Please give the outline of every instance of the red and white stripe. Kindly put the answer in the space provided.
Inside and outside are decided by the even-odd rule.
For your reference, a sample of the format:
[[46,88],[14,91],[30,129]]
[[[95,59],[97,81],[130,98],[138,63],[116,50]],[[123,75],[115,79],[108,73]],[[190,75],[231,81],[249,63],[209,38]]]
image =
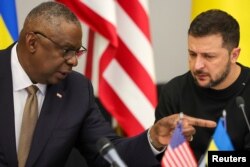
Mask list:
[[70,0],[58,0],[71,8],[84,23],[88,25],[90,29],[88,43],[88,51],[86,67],[84,74],[92,80],[96,94],[100,99],[105,108],[113,115],[129,137],[137,134],[150,127],[154,121],[154,112],[157,102],[157,96],[155,80],[153,55],[152,46],[150,35],[148,11],[147,0]]
[[162,163],[162,167],[196,167],[197,165],[197,163],[193,154],[193,153],[188,144],[187,141],[185,141],[177,147],[173,149],[170,145],[165,152],[161,163]]

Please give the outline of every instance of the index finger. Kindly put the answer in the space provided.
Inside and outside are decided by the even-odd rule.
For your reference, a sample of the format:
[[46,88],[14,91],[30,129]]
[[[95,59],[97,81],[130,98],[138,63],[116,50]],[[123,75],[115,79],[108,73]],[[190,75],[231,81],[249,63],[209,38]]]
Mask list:
[[217,125],[215,121],[208,120],[204,119],[196,118],[189,116],[184,115],[184,118],[182,119],[186,119],[190,125],[202,127],[213,128],[217,126],[215,125]]

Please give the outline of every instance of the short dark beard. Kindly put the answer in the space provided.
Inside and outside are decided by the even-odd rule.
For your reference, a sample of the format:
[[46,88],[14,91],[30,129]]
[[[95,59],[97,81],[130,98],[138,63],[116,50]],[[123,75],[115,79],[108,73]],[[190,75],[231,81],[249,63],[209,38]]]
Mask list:
[[[203,87],[206,88],[211,88],[216,86],[223,82],[227,77],[229,74],[231,69],[230,66],[230,61],[228,61],[227,65],[226,63],[226,68],[225,70],[219,78],[215,80],[211,80],[210,83],[209,83],[205,86]],[[196,85],[200,86],[198,83],[197,79],[194,77],[194,81]],[[201,71],[197,71],[197,72],[194,73],[196,74],[202,73]]]

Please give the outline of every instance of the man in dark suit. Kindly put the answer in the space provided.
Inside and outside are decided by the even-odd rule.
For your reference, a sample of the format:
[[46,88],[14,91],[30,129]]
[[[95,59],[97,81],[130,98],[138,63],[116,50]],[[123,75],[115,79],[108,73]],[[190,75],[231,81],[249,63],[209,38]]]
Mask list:
[[[158,153],[156,149],[163,151],[171,136],[171,132],[174,128],[178,119],[178,114],[163,118],[154,128],[160,129],[156,132],[164,131],[165,134],[160,133],[161,137],[153,133],[149,136],[148,130],[133,138],[122,138],[117,136],[113,131],[109,124],[104,120],[95,103],[93,93],[92,86],[89,80],[79,73],[72,71],[72,67],[77,66],[77,57],[87,50],[82,45],[82,33],[81,26],[75,15],[64,5],[54,2],[45,2],[34,8],[28,15],[26,19],[18,42],[13,44],[5,50],[0,51],[0,65],[2,70],[0,72],[0,132],[1,136],[0,141],[0,166],[17,167],[59,167],[64,166],[68,156],[73,147],[77,148],[85,158],[89,166],[109,166],[109,164],[100,156],[96,147],[97,140],[102,137],[106,137],[110,139],[117,149],[121,157],[130,167],[135,166],[159,166],[159,162],[156,157]],[[25,102],[28,96],[26,88],[34,84],[38,90],[36,94],[38,105],[38,119],[35,126],[27,156],[21,164],[19,151],[21,143],[23,116]],[[183,133],[189,140],[195,132],[193,125],[208,127],[214,127],[215,123],[210,121],[202,120],[184,116],[183,120],[185,122]],[[152,142],[157,139],[157,144]]]

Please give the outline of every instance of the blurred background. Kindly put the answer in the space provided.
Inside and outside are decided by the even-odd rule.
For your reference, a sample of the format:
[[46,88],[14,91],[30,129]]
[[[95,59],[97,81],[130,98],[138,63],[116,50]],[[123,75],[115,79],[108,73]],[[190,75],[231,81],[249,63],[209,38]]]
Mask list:
[[[157,83],[161,83],[165,82],[169,80],[173,77],[177,75],[181,74],[187,70],[187,45],[186,47],[187,30],[190,22],[191,0],[149,0],[149,9],[150,25],[152,40],[154,56],[156,76]],[[28,13],[33,7],[47,0],[16,0],[16,4],[19,30],[21,26],[22,27],[24,19]],[[124,0],[129,3],[130,0]]]
[[[250,0],[211,0],[207,1],[195,0],[81,0],[57,0],[68,6],[71,6],[71,10],[76,13],[83,25],[83,46],[88,47],[88,55],[84,57],[79,57],[79,63],[75,70],[80,72],[92,80],[95,92],[97,102],[104,115],[113,125],[120,135],[129,136],[133,136],[141,132],[151,126],[154,121],[154,112],[161,87],[165,83],[174,77],[184,73],[188,70],[187,57],[187,33],[190,22],[197,14],[208,9],[217,8],[224,10],[235,17],[240,22],[241,39],[240,46],[242,50],[239,61],[245,65],[250,66],[250,59],[249,55],[250,49],[250,15],[248,11],[250,8]],[[24,20],[30,10],[45,0],[0,0],[0,48],[4,48],[14,41],[18,39],[18,33],[23,25]],[[67,166],[77,166],[85,163],[74,149]],[[103,64],[100,58],[105,57],[105,53],[109,53],[111,58],[104,70],[100,70]],[[106,22],[111,27],[112,31],[106,27]],[[5,34],[12,34],[12,38]],[[11,20],[17,23],[7,22]],[[14,14],[16,18],[11,18]],[[110,54],[114,52],[115,50],[116,54]],[[92,17],[85,17],[89,15]]]

